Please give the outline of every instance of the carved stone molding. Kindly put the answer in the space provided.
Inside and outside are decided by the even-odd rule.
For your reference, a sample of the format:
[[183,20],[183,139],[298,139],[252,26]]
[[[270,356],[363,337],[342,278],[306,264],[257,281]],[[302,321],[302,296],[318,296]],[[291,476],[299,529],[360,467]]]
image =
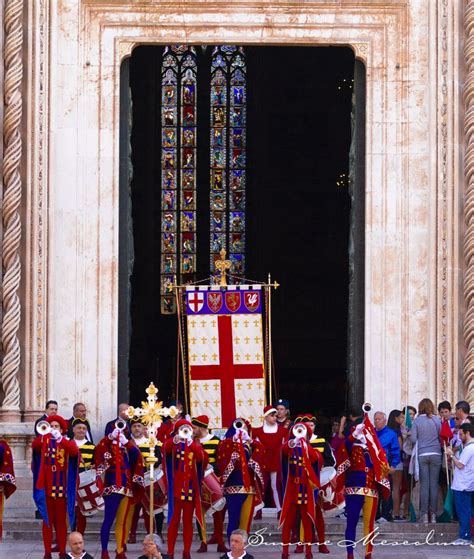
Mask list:
[[3,298],[2,342],[4,355],[2,364],[1,381],[4,397],[1,410],[3,419],[11,420],[18,418],[20,407],[20,386],[18,376],[20,364],[20,346],[18,337],[21,315],[21,307],[18,293],[21,277],[20,249],[21,235],[21,223],[19,211],[22,193],[22,182],[20,172],[22,149],[21,127],[22,123],[22,89],[23,67],[22,57],[23,35],[23,0],[7,0],[5,7],[4,25],[5,31],[5,46],[4,63],[5,67],[4,86],[4,143],[5,147],[3,167],[4,188],[2,217],[4,230],[2,252],[3,274],[2,292]]
[[464,120],[465,142],[465,156],[464,163],[465,185],[464,216],[465,220],[464,261],[465,267],[464,290],[465,307],[464,336],[466,351],[463,373],[463,379],[466,398],[473,406],[474,402],[474,0],[468,0],[465,5],[464,24],[464,33],[465,39],[464,50],[465,70],[466,74],[464,90],[464,97],[465,115]]
[[47,265],[48,247],[47,242],[48,228],[48,162],[49,130],[48,126],[49,108],[49,30],[50,4],[49,0],[38,0],[32,4],[29,13],[29,28],[33,30],[31,43],[28,50],[28,82],[32,84],[28,99],[28,123],[26,159],[28,163],[28,191],[26,197],[28,218],[24,226],[25,231],[26,255],[25,268],[27,272],[26,291],[29,303],[28,312],[25,316],[25,327],[24,370],[25,386],[22,392],[22,403],[25,420],[35,419],[48,398],[46,372],[47,346],[47,284],[48,274]]

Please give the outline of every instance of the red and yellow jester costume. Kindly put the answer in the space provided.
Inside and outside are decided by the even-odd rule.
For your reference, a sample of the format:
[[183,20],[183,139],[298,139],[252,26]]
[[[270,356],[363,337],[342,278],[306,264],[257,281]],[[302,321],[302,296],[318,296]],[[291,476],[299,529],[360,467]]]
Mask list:
[[319,488],[319,480],[314,467],[317,462],[319,468],[322,464],[322,455],[308,443],[312,434],[311,429],[300,423],[293,425],[290,431],[290,437],[283,446],[282,450],[283,456],[287,458],[283,471],[286,482],[284,490],[283,504],[280,519],[280,526],[282,530],[282,559],[287,559],[289,555],[289,546],[291,538],[291,531],[298,513],[300,514],[303,527],[305,549],[305,554],[308,559],[312,558],[311,546],[313,538],[313,528],[316,524],[314,490]]
[[69,460],[78,456],[78,448],[74,441],[70,441],[64,436],[68,429],[68,425],[65,419],[57,415],[53,415],[46,418],[47,422],[55,426],[59,425],[61,430],[53,428],[50,433],[35,438],[32,444],[33,454],[33,471],[34,483],[33,494],[35,502],[43,519],[42,533],[45,553],[44,559],[51,559],[53,528],[54,526],[60,556],[65,556],[66,550],[67,526],[67,517],[69,512],[69,519],[71,526],[74,520],[75,498],[76,494],[77,460]]
[[16,489],[16,483],[13,465],[13,460],[11,450],[7,442],[2,440],[0,443],[0,540],[2,539],[3,525],[4,498],[8,499],[13,494]]
[[181,517],[183,514],[183,559],[191,559],[190,551],[193,534],[193,518],[194,510],[205,541],[205,525],[202,513],[200,491],[202,476],[208,461],[207,456],[202,447],[192,440],[192,424],[184,418],[175,423],[174,437],[166,439],[163,448],[163,461],[168,487],[168,557],[172,559]]

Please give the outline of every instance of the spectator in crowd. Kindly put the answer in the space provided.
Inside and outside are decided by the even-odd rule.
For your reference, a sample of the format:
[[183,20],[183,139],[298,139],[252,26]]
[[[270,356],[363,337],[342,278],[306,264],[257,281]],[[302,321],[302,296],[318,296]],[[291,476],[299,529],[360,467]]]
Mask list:
[[236,529],[231,532],[230,539],[230,545],[231,551],[221,556],[220,559],[254,559],[253,556],[246,552],[245,547],[247,543],[248,539],[248,535],[246,531],[241,529]]
[[[390,468],[389,472],[392,476],[396,468],[400,462],[400,447],[397,435],[398,434],[387,426],[387,421],[385,413],[378,411],[374,414],[374,423],[375,431],[382,447],[385,451]],[[384,499],[380,494],[378,517],[378,522],[383,522],[392,521],[392,515],[391,511],[392,505],[392,498]]]
[[93,444],[93,439],[89,421],[87,418],[87,409],[85,404],[79,402],[74,404],[73,409],[73,413],[72,417],[68,421],[69,424],[67,436],[71,439],[73,438],[73,425],[74,419],[81,419],[85,424],[87,428],[86,434],[86,438],[88,442]]
[[[455,430],[455,418],[452,412],[452,407],[450,402],[445,400],[438,404],[438,413],[442,423],[447,422],[450,430]],[[442,466],[440,471],[439,482],[441,493],[442,500],[444,501],[446,497],[448,489],[448,483],[447,481],[448,477],[446,471],[446,460],[442,458]],[[443,453],[443,446],[442,451]]]
[[468,419],[470,411],[470,404],[466,401],[459,401],[455,407],[455,425],[453,431],[453,435],[452,444],[454,448],[460,447],[462,443],[459,435],[458,437],[458,432],[462,424],[469,421]]
[[452,407],[449,401],[441,401],[438,406],[438,411],[441,421],[448,421],[451,429],[455,427],[455,418],[452,412]]
[[162,540],[158,535],[154,534],[147,534],[144,539],[143,544],[143,554],[137,559],[166,559],[167,555],[162,555],[161,551],[162,545]]
[[84,543],[83,536],[80,532],[74,531],[69,534],[68,539],[68,544],[71,551],[67,553],[67,557],[74,559],[93,559],[92,555],[84,551]]
[[400,515],[401,493],[401,487],[403,476],[404,463],[401,456],[401,452],[403,441],[401,428],[404,423],[405,417],[403,411],[397,409],[390,412],[387,422],[387,427],[396,433],[400,451],[400,460],[396,466],[394,466],[395,470],[392,474],[392,497],[393,507],[392,514],[394,522],[400,522],[405,520],[403,516]]
[[409,431],[416,416],[416,409],[412,406],[408,405],[403,409],[405,410],[404,419],[404,423],[401,427],[402,439],[403,440],[402,447],[403,477],[406,487],[406,491],[403,499],[403,518],[408,520],[410,512],[410,505],[412,496],[412,492],[415,481],[413,475],[409,473],[409,468],[414,446],[414,444],[409,437]]
[[53,415],[57,415],[58,411],[58,402],[55,400],[48,400],[45,407],[45,411],[42,416],[38,419],[36,421],[34,427],[35,431],[35,435],[37,435],[36,429],[37,425],[39,422],[48,419],[46,418]]
[[459,433],[463,448],[455,453],[449,446],[446,450],[447,455],[451,457],[453,468],[453,479],[452,486],[456,511],[460,522],[459,531],[459,537],[452,543],[458,545],[472,543],[472,527],[471,522],[472,506],[474,495],[474,426],[469,422],[462,424]]
[[430,523],[436,523],[436,513],[439,489],[439,475],[441,467],[442,457],[439,435],[440,435],[441,423],[439,419],[435,414],[435,410],[433,402],[430,399],[426,398],[421,400],[418,406],[418,416],[414,421],[409,434],[410,439],[417,444],[417,455],[419,463],[420,491],[420,521],[425,524]]

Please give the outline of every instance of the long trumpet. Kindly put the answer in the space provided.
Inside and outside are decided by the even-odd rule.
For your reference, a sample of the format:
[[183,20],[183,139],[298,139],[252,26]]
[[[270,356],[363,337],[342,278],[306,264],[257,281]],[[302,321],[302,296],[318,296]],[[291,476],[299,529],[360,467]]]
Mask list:
[[245,424],[243,420],[239,418],[240,419],[236,419],[233,423],[233,426],[235,430],[241,430],[244,428]]
[[297,424],[293,427],[293,432],[294,434],[296,439],[299,439],[306,438],[307,434],[307,429],[305,425],[301,423]]
[[51,433],[52,429],[50,423],[44,420],[42,420],[37,423],[36,427],[36,431],[39,435],[43,436],[48,434]]
[[367,402],[362,405],[362,410],[364,413],[368,413],[372,410],[373,406],[372,404],[373,403]]
[[186,425],[182,425],[178,430],[178,436],[183,439],[189,440],[192,438],[193,432],[192,428],[190,426]]
[[127,425],[126,421],[121,418],[120,418],[116,420],[115,424],[115,428],[119,430],[119,431],[123,431],[126,429]]

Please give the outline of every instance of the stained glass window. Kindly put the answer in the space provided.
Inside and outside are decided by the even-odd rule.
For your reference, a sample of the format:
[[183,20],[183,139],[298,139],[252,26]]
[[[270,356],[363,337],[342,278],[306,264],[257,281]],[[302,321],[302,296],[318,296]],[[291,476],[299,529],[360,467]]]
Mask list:
[[[170,314],[176,312],[174,296],[168,287],[176,281],[181,285],[195,281],[197,258],[197,191],[196,187],[197,143],[197,55],[194,47],[182,45],[167,46],[163,53],[161,119],[162,123],[161,166],[161,313]],[[241,277],[245,270],[245,252],[246,116],[246,74],[245,55],[242,47],[232,46],[220,46],[213,49],[211,64],[210,115],[210,269],[214,273],[214,262],[224,247],[232,263],[231,273]]]
[[197,90],[196,75],[197,69],[195,48],[178,45],[168,47],[164,50],[162,69],[162,102],[161,115],[162,119],[161,194],[161,311],[165,314],[175,313],[175,302],[173,294],[168,287],[178,278],[178,283],[187,283],[195,280],[196,260],[196,161],[197,115],[196,96]]
[[242,47],[232,46],[215,47],[212,54],[211,73],[210,112],[211,116],[210,196],[210,269],[214,273],[214,263],[222,248],[226,249],[232,264],[231,273],[238,276],[245,272],[245,194],[246,172],[246,74],[245,55]]

